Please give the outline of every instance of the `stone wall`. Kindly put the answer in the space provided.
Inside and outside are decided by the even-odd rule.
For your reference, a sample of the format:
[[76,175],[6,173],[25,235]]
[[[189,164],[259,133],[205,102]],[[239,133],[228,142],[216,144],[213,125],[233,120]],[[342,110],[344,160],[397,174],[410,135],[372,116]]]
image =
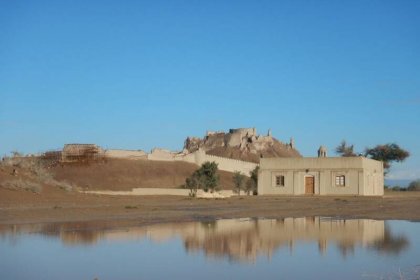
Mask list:
[[177,153],[174,153],[170,151],[165,149],[156,148],[152,150],[150,154],[147,155],[147,159],[151,160],[162,161],[172,161],[176,160],[174,159]]
[[172,162],[177,161],[181,161],[195,164],[199,166],[208,161],[217,163],[220,170],[231,172],[239,171],[245,175],[249,176],[249,174],[259,164],[239,160],[210,155],[206,154],[205,151],[200,149],[192,153],[182,152],[172,152],[168,150],[155,148],[148,154],[143,151],[125,150],[106,150],[105,155],[106,157],[115,158],[119,158],[135,160],[142,159],[142,160],[163,161],[168,161]]
[[115,158],[134,159],[134,160],[141,159],[147,159],[147,155],[144,151],[140,150],[124,150],[114,149],[110,149],[105,151],[105,156],[111,158]]
[[[190,189],[159,188],[135,188],[130,191],[105,191],[107,190],[99,191],[84,191],[83,193],[91,194],[110,195],[133,195],[137,196],[158,195],[166,195],[173,196],[171,195],[180,196],[190,196]],[[207,192],[202,191],[204,190],[198,190],[196,196],[204,198],[224,198],[233,196],[238,195],[231,190],[226,190],[218,191],[213,193]]]
[[200,156],[200,161],[195,163],[199,165],[207,161],[211,162],[215,162],[218,164],[218,168],[221,170],[232,172],[238,171],[245,175],[249,176],[250,172],[255,169],[258,165],[259,164],[248,162],[242,161],[234,159],[226,158],[212,155],[205,154]]
[[238,171],[248,176],[251,171],[255,169],[258,164],[250,162],[241,161],[239,160],[221,157],[206,154],[205,151],[200,149],[192,153],[173,153],[169,151],[165,150],[158,149],[154,149],[150,155],[149,153],[147,157],[149,160],[162,161],[182,161],[186,162],[193,163],[200,166],[205,162],[217,162],[219,170],[227,171],[232,172]]

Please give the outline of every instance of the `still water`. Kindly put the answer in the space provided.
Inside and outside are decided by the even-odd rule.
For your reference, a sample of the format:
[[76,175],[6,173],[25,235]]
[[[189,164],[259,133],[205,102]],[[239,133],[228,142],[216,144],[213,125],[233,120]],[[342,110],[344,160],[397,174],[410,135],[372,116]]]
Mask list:
[[300,218],[272,219],[234,219],[198,222],[163,224],[138,227],[118,228],[99,226],[87,223],[0,226],[0,279],[183,279],[389,279],[420,279],[420,223],[404,221],[383,221],[364,219],[342,219],[319,217]]

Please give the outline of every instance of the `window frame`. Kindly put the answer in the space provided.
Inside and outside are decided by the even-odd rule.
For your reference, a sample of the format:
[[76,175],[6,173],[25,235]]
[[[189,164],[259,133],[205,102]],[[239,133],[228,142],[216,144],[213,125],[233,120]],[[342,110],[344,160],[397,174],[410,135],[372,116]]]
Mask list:
[[278,187],[285,187],[285,176],[283,175],[275,175],[275,186]]
[[336,174],[335,177],[335,186],[338,187],[345,187],[346,185],[346,176],[343,174]]

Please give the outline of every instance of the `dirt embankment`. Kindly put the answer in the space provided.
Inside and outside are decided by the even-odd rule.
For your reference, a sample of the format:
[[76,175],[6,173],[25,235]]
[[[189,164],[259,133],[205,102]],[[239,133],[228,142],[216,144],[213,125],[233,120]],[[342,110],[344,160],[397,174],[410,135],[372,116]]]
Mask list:
[[[187,178],[199,167],[194,164],[183,162],[172,162],[141,160],[109,159],[105,161],[97,161],[86,163],[68,163],[62,164],[58,163],[50,164],[43,162],[39,159],[33,158],[23,158],[21,159],[13,159],[8,164],[4,163],[0,165],[0,188],[33,190],[35,192],[40,193],[45,186],[57,186],[64,189],[96,190],[128,191],[134,188],[181,188]],[[233,188],[232,173],[218,170],[220,178],[220,189],[229,190]]]
[[[138,160],[109,159],[105,162],[100,162],[85,164],[73,164],[57,165],[49,170],[56,180],[68,182],[78,186],[86,190],[104,190],[125,191],[134,188],[179,188],[185,183],[185,179],[191,175],[198,167],[197,165],[184,162],[168,162],[160,161]],[[233,189],[233,184],[232,179],[233,175],[231,172],[219,171],[220,179],[220,189]]]

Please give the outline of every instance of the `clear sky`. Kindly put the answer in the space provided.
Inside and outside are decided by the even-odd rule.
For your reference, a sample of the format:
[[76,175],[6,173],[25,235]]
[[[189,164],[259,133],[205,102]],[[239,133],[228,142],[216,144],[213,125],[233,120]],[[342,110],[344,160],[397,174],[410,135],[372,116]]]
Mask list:
[[319,144],[327,145],[332,156],[334,148],[344,139],[355,145],[356,151],[363,151],[367,146],[395,142],[412,153],[406,163],[393,165],[390,179],[414,179],[420,176],[420,1],[379,0],[345,1],[175,1],[115,1],[18,0],[0,2],[0,155],[14,150],[29,153],[61,148],[67,142],[95,143],[105,148],[143,149],[147,151],[156,146],[180,151],[186,136],[203,136],[207,130],[225,130],[238,127],[256,127],[260,134],[271,128],[274,137],[287,143],[292,135],[297,147],[304,156],[315,156]]

